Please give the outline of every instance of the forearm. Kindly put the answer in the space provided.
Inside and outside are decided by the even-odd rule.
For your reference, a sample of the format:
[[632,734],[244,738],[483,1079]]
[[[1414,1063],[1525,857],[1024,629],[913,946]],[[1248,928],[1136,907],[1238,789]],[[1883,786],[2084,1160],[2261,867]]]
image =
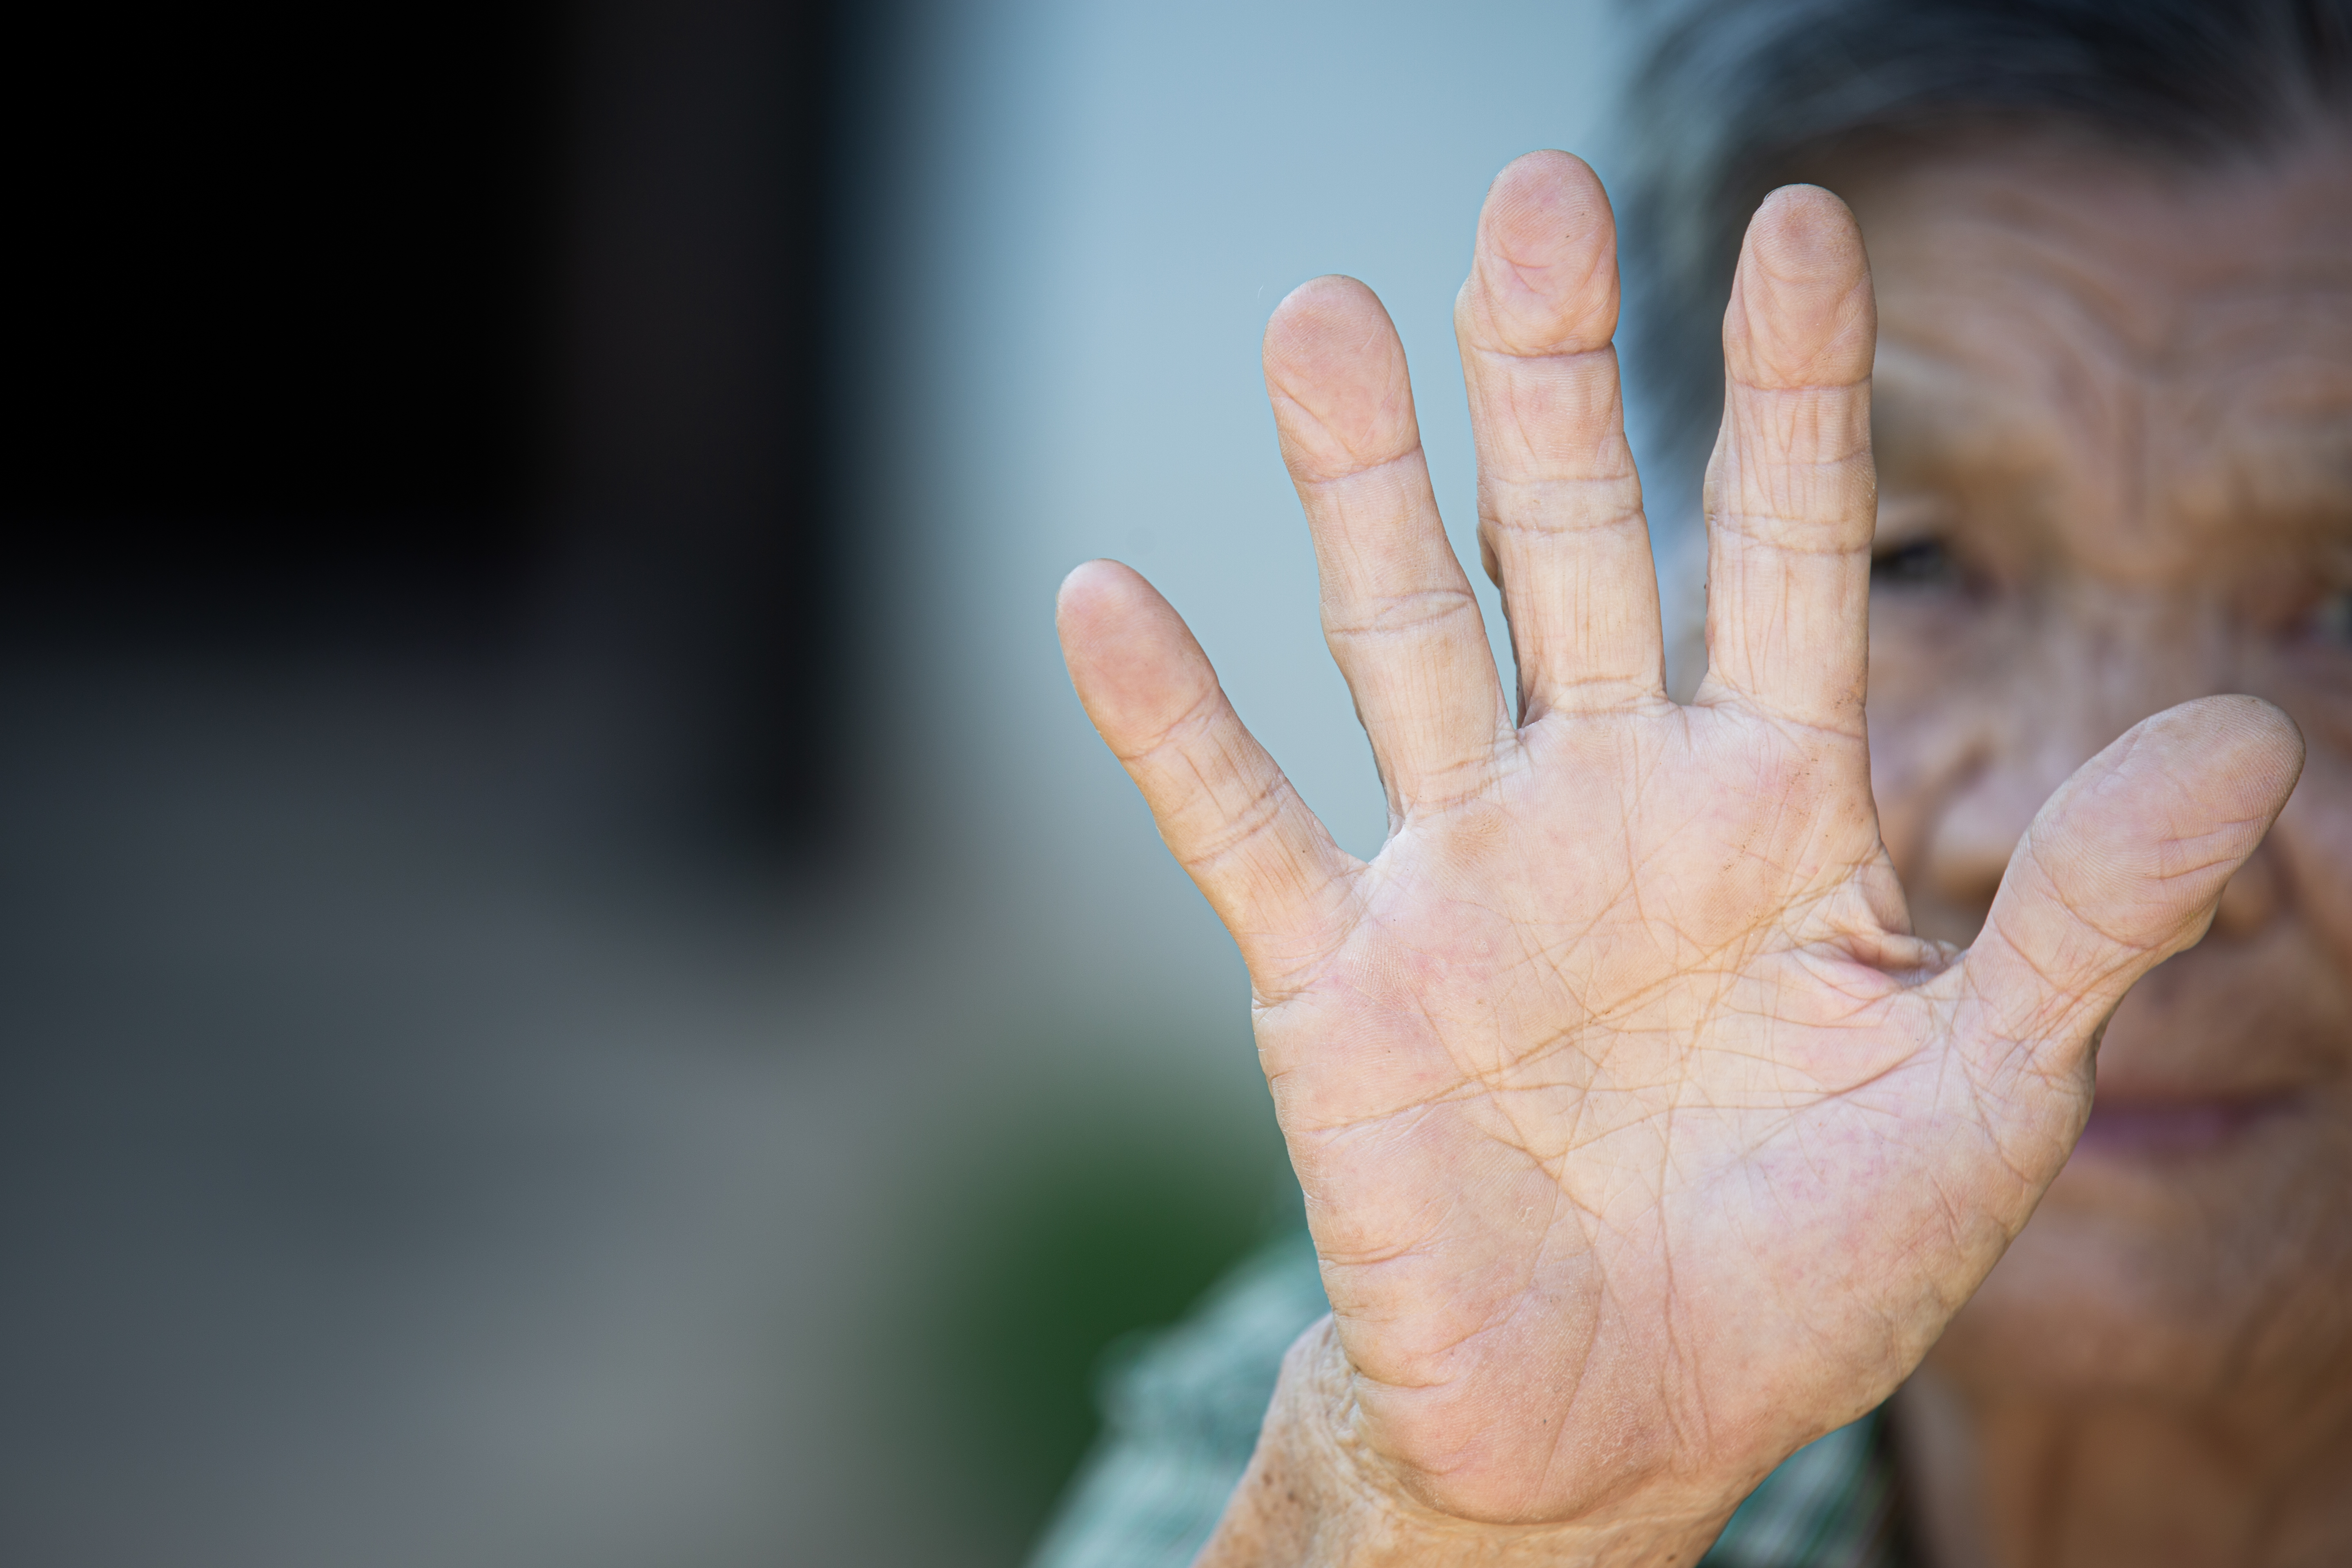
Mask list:
[[1381,1458],[1367,1449],[1353,1421],[1352,1375],[1328,1317],[1310,1329],[1289,1351],[1253,1460],[1194,1568],[1686,1568],[1702,1555],[1725,1521],[1719,1517],[1694,1521],[1620,1510],[1610,1520],[1535,1524],[1494,1524],[1459,1519],[1433,1510],[1410,1496]]

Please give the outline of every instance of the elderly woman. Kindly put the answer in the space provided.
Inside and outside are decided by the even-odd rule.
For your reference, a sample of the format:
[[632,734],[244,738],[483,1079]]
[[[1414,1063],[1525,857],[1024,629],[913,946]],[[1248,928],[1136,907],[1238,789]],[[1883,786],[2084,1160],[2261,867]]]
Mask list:
[[1054,1564],[1549,1563],[2336,1564],[2352,1562],[2352,4],[2285,0],[1757,0],[1677,10],[1643,87],[1651,164],[1631,224],[1636,348],[1665,431],[1714,428],[1699,505],[1662,475],[1651,510],[1705,516],[1704,679],[1672,681],[1644,500],[1622,430],[1614,221],[1594,175],[1566,153],[1531,153],[1495,181],[1455,319],[1478,448],[1482,552],[1509,616],[1517,690],[1507,692],[1432,502],[1399,340],[1368,289],[1337,277],[1305,284],[1274,315],[1265,361],[1282,448],[1315,535],[1327,635],[1369,732],[1391,806],[1391,836],[1369,864],[1338,849],[1237,719],[1178,616],[1131,571],[1098,562],[1065,584],[1059,622],[1077,692],[1248,962],[1262,1058],[1303,1191],[1313,1247],[1262,1258],[1120,1382],[1111,1436],[1045,1552]]

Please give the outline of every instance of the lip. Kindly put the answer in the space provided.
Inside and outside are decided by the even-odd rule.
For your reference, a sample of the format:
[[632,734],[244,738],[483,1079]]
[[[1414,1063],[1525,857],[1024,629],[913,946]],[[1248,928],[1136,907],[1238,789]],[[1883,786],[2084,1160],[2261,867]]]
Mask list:
[[2292,1111],[2296,1098],[2284,1092],[2252,1096],[2166,1099],[2096,1099],[2077,1145],[2075,1153],[2098,1158],[2137,1159],[2183,1158],[2221,1151],[2243,1140],[2251,1131]]

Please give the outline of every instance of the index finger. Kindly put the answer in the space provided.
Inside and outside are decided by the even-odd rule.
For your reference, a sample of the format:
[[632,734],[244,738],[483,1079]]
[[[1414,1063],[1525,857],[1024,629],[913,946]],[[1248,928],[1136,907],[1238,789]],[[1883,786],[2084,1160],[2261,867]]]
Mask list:
[[1307,515],[1317,557],[1327,643],[1346,679],[1390,795],[1392,816],[1465,796],[1479,788],[1514,732],[1477,603],[1440,519],[1422,447],[1403,348],[1387,312],[1370,289],[1350,278],[1327,277],[1301,285],[1277,306],[1264,340],[1266,384],[1285,459]]
[[1875,337],[1874,302],[1858,227],[1843,201],[1816,186],[1789,186],[1768,196],[1747,231],[1725,322],[1726,397],[1723,423],[1705,486],[1709,540],[1707,636],[1710,669],[1696,700],[1703,704],[1733,700],[1787,721],[1861,737],[1867,661],[1867,608],[1876,489],[1870,447],[1869,378]]

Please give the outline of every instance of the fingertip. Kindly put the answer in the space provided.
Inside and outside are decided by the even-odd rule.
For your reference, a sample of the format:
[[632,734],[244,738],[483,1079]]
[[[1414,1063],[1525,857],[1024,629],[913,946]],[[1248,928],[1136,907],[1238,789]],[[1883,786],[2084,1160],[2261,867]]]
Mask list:
[[1057,623],[1071,624],[1095,618],[1117,598],[1131,594],[1138,585],[1150,592],[1148,583],[1131,568],[1113,559],[1098,558],[1083,563],[1066,574],[1057,591],[1055,604]]
[[1520,154],[1506,165],[1490,183],[1490,195],[1529,182],[1556,184],[1581,182],[1598,195],[1601,184],[1597,174],[1581,156],[1559,148],[1540,148]]
[[1374,291],[1356,279],[1336,274],[1318,277],[1298,286],[1278,304],[1267,325],[1264,346],[1265,374],[1288,457],[1297,476],[1309,481],[1334,478],[1392,459],[1413,448],[1419,439],[1403,348],[1391,319]]
[[1133,732],[1162,722],[1197,700],[1203,684],[1214,685],[1204,657],[1178,613],[1139,573],[1118,562],[1100,558],[1079,565],[1065,577],[1056,599],[1056,627],[1075,689],[1097,726],[1115,746],[1125,744]]
[[1583,159],[1567,152],[1547,149],[1522,154],[1494,178],[1481,210],[1479,231],[1482,253],[1513,265],[1539,268],[1552,265],[1564,256],[1588,253],[1596,236],[1614,237],[1613,211],[1599,176]]
[[2305,740],[2296,722],[2276,705],[2252,695],[2228,694],[2199,699],[2168,710],[2142,722],[2142,735],[2160,748],[2162,766],[2193,765],[2212,776],[2222,788],[2236,793],[2248,815],[2274,815],[2297,783],[2305,759]]
[[1725,325],[1724,342],[1727,369],[1737,381],[1764,389],[1843,386],[1869,375],[1875,340],[1874,304],[1862,234],[1851,211],[1840,198],[1822,187],[1799,184],[1776,189],[1760,204],[1744,238]]
[[1843,200],[1823,187],[1804,183],[1778,187],[1761,202],[1749,228],[1750,243],[1759,258],[1778,276],[1792,279],[1816,278],[1838,282],[1854,272],[1861,266],[1862,240],[1858,224]]
[[1364,331],[1390,326],[1390,319],[1374,291],[1361,281],[1345,274],[1325,274],[1306,280],[1284,297],[1270,316],[1265,337],[1265,354],[1270,376],[1276,367],[1311,362],[1328,353],[1335,345],[1361,341]]
[[2064,880],[2081,900],[2110,905],[2100,929],[2151,941],[2168,937],[2180,921],[2196,916],[2198,931],[2230,877],[2267,834],[2297,781],[2305,756],[2302,732],[2282,710],[2257,698],[2227,694],[2188,701],[2143,720],[2084,765],[2045,804],[2028,837],[2039,862]]
[[1286,293],[1265,322],[1265,351],[1267,357],[1307,348],[1308,352],[1333,334],[1346,334],[1388,319],[1388,312],[1365,280],[1340,273],[1322,273]]
[[[2016,1021],[1994,1033],[2002,1041],[2035,1036],[2074,1052],[2095,1043],[2092,1027],[2148,969],[2202,939],[2230,883],[2269,831],[2299,773],[2305,750],[2301,732],[2284,712],[2257,698],[2231,695],[2188,701],[2143,721],[2079,769],[2045,804],[2011,859],[1985,931],[1967,961],[1980,996],[2009,998],[2000,1007]],[[2048,1026],[2053,1009],[2066,1009],[2080,1032]]]
[[1474,338],[1511,353],[1528,354],[1575,353],[1605,346],[1615,331],[1619,305],[1613,210],[1598,176],[1583,160],[1563,151],[1541,150],[1517,158],[1494,179],[1481,212],[1471,284],[1465,291]]
[[1056,596],[1055,626],[1075,674],[1081,661],[1097,664],[1139,636],[1151,637],[1161,619],[1181,623],[1167,602],[1139,573],[1115,559],[1100,558],[1081,563],[1065,577]]
[[2218,734],[2229,737],[2233,743],[2274,753],[2283,762],[2290,756],[2298,769],[2306,745],[2300,726],[2282,708],[2262,698],[2248,694],[2221,694],[2192,700],[2168,711],[2174,714],[2194,717],[2199,722],[2210,724]]

